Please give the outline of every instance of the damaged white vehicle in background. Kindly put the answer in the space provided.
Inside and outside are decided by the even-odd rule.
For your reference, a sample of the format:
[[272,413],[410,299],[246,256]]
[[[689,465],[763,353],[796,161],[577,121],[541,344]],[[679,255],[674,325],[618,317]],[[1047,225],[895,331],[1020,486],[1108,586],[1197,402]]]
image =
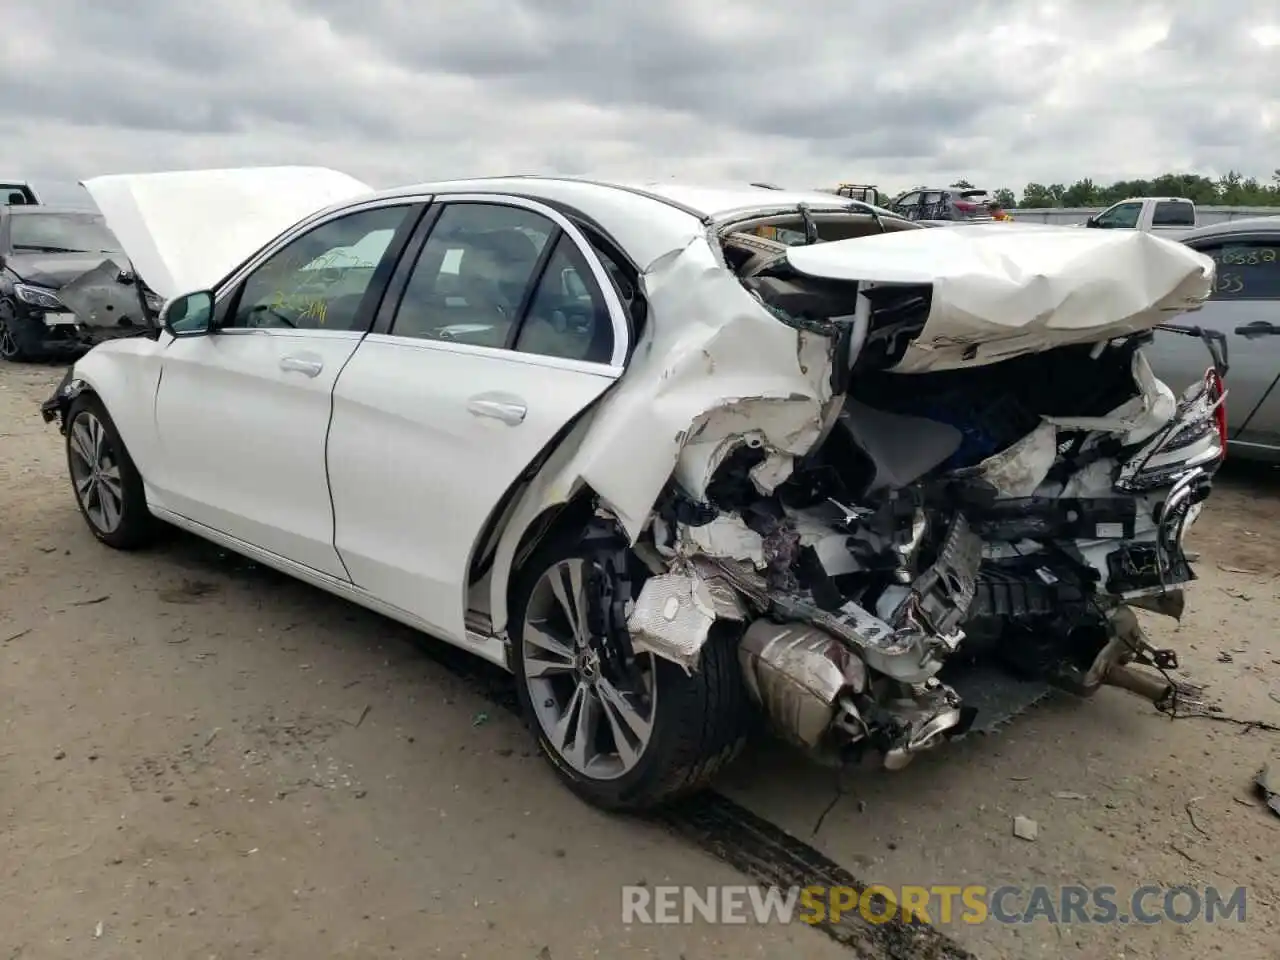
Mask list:
[[[638,187],[532,176],[429,184],[376,193],[332,170],[277,168],[97,178],[85,183],[148,286],[168,300],[161,329],[99,345],[78,362],[42,409],[65,432],[71,481],[90,529],[111,547],[139,547],[162,519],[508,667],[541,750],[576,792],[609,809],[649,807],[705,785],[737,752],[758,710],[791,742],[829,763],[877,755],[892,769],[948,738],[997,725],[1056,686],[1086,695],[1107,682],[1167,702],[1176,655],[1147,643],[1132,608],[1179,616],[1191,570],[1181,544],[1223,455],[1223,384],[1215,369],[1179,396],[1154,378],[1139,348],[1165,318],[1197,307],[1212,288],[1213,262],[1184,246],[1141,233],[979,225],[928,231],[838,196],[740,188]],[[770,226],[805,240],[789,247],[759,235]]]

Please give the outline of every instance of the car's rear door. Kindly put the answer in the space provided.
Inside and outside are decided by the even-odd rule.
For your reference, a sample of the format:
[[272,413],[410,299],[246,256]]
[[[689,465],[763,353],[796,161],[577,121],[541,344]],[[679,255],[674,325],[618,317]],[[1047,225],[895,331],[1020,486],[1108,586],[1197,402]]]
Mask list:
[[325,468],[325,449],[334,383],[372,322],[375,307],[423,204],[403,201],[374,203],[335,214],[278,244],[219,290],[216,332],[175,338],[165,347],[154,407],[159,455],[148,477],[163,507],[184,518],[330,576],[347,577],[333,545],[333,519]]
[[328,473],[335,515],[335,546],[354,582],[380,600],[409,613],[433,631],[456,642],[466,642],[465,609],[471,554],[489,518],[522,472],[619,377],[626,354],[628,333],[623,311],[601,263],[582,233],[565,216],[539,203],[515,197],[468,196],[437,203],[397,270],[382,306],[386,315],[357,349],[336,383],[328,449]]
[[1221,299],[1230,328],[1230,369],[1227,376],[1229,418],[1238,425],[1231,436],[1236,445],[1269,449],[1275,455],[1280,454],[1280,229],[1230,240],[1212,252],[1218,264],[1217,298]]
[[934,190],[922,193],[919,219],[930,220],[951,219],[945,200],[947,195],[943,192]]
[[[1274,386],[1280,376],[1280,231],[1270,234],[1229,235],[1194,241],[1189,245],[1215,260],[1217,272],[1214,292],[1200,310],[1174,319],[1178,325],[1195,325],[1227,336],[1229,368],[1226,378],[1229,438],[1236,444],[1259,443],[1266,445],[1280,443],[1280,428],[1274,403],[1280,403]],[[1194,338],[1157,330],[1155,342],[1144,350],[1156,375],[1178,393],[1201,379],[1211,360],[1203,344]]]

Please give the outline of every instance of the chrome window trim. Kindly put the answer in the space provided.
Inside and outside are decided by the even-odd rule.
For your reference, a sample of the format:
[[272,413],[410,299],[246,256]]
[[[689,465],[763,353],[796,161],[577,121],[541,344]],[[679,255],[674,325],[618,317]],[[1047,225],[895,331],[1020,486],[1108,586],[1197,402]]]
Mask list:
[[[612,354],[608,364],[564,360],[564,364],[572,364],[574,368],[621,369],[628,354],[630,333],[623,305],[601,261],[584,234],[570,219],[558,210],[540,201],[516,195],[492,193],[435,194],[434,201],[441,204],[471,203],[517,207],[541,215],[556,225],[575,243],[588,266],[605,301],[614,333]],[[394,316],[390,333],[377,335],[397,342],[443,342],[394,335]],[[526,356],[518,351],[495,348],[478,347],[474,349]],[[544,360],[561,360],[565,359],[529,354]]]
[[422,349],[440,352],[498,359],[503,361],[590,374],[611,379],[619,379],[625,368],[620,364],[584,361],[542,354],[524,352],[503,348],[416,337],[398,336],[382,333],[369,333],[363,338],[367,341],[410,349]]
[[231,293],[245,279],[267,260],[296,239],[314,229],[339,219],[365,211],[397,206],[412,206],[418,203],[429,202],[432,198],[431,194],[389,198],[373,198],[361,200],[336,210],[331,209],[314,214],[296,223],[218,284],[214,294],[215,304]]

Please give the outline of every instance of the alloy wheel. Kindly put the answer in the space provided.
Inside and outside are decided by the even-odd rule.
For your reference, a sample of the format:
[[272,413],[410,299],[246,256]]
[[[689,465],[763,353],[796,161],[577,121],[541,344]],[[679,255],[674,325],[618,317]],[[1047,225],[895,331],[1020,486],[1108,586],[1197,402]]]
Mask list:
[[92,412],[82,411],[72,423],[69,431],[70,469],[76,494],[88,518],[101,534],[110,534],[119,527],[123,516],[124,488],[114,446],[101,420]]
[[612,780],[627,774],[638,765],[651,739],[657,699],[655,665],[651,653],[638,654],[634,668],[623,675],[607,655],[601,638],[591,636],[589,627],[590,593],[587,584],[589,561],[575,558],[563,560],[550,567],[536,583],[527,605],[522,634],[522,658],[524,677],[532,707],[545,737],[557,754],[577,773],[596,780]]

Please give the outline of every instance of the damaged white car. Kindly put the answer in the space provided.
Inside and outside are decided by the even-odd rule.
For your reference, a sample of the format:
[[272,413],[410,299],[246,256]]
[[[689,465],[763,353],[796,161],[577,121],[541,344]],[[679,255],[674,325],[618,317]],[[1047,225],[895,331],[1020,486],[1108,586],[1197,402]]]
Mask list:
[[[146,285],[168,301],[159,330],[98,345],[77,363],[42,409],[64,431],[72,486],[92,533],[117,549],[143,545],[159,518],[508,667],[541,750],[572,789],[605,808],[649,807],[706,784],[736,753],[757,711],[797,747],[837,764],[867,752],[893,768],[949,738],[999,723],[1055,685],[1085,694],[1109,682],[1162,702],[1174,691],[1164,672],[1177,658],[1145,641],[1132,608],[1180,616],[1183,586],[1194,578],[1181,544],[1223,456],[1223,384],[1214,370],[1178,396],[1153,377],[1139,349],[1157,323],[1199,305],[1212,288],[1212,260],[1150,234],[982,224],[929,231],[842,197],[740,188],[638,187],[535,176],[436,183],[377,193],[331,170],[278,168],[99,178],[85,182]],[[804,240],[791,246],[761,237],[762,227]]]

